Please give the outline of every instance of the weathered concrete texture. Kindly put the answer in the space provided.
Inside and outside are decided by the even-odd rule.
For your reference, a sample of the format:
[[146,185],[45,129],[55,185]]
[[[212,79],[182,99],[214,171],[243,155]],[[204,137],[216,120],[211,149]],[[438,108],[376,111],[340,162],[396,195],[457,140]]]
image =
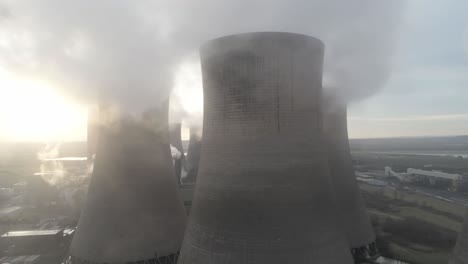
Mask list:
[[94,263],[123,263],[153,259],[170,255],[178,252],[181,246],[186,220],[183,204],[179,196],[170,154],[167,117],[167,107],[158,114],[150,113],[144,117],[144,121],[122,120],[115,123],[100,127],[97,151],[92,179],[89,188],[87,200],[71,245],[70,252],[71,256]]
[[178,150],[181,154],[180,158],[175,160],[174,165],[175,172],[175,176],[179,184],[180,180],[182,171],[182,167],[184,166],[185,162],[184,150],[183,148],[181,136],[181,130],[182,128],[181,123],[176,123],[178,124],[174,124],[170,125],[169,133],[170,143],[170,144]]
[[458,234],[458,238],[450,264],[468,264],[468,211],[465,217],[465,222],[459,235]]
[[198,171],[200,159],[202,143],[202,139],[197,128],[191,128],[190,135],[189,143],[186,162],[185,162],[181,180],[183,184],[195,184],[196,182]]
[[[338,218],[340,219],[351,248],[360,248],[370,244],[376,239],[367,210],[364,203],[357,183],[351,157],[347,129],[347,115],[346,106],[324,105],[324,133],[327,139],[329,163],[333,189],[336,199],[339,212]],[[330,100],[325,100],[325,102],[330,102]]]
[[321,95],[323,44],[317,39],[302,35],[286,33],[250,33],[225,37],[211,41],[202,48],[201,55],[204,90],[204,122],[202,151],[194,201],[178,264],[266,264],[303,263],[340,264],[353,263],[344,235],[337,226],[336,210],[332,198],[327,156],[322,135]]

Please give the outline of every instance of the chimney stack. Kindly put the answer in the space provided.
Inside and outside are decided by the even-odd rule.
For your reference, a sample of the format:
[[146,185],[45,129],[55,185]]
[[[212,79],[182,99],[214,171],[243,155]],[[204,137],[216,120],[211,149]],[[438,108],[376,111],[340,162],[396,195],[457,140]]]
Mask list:
[[170,144],[174,147],[181,153],[180,158],[176,159],[175,160],[174,162],[175,176],[177,180],[178,184],[180,184],[182,169],[185,163],[184,151],[182,143],[181,133],[182,127],[181,123],[176,123],[178,124],[174,124],[170,125],[169,136],[170,140]]
[[99,127],[99,137],[93,173],[88,192],[87,201],[82,212],[70,249],[70,263],[138,263],[145,261],[167,261],[163,263],[175,263],[182,241],[186,220],[184,208],[179,196],[170,154],[167,113],[167,103],[156,112],[146,113],[142,120],[119,117],[112,122]]
[[178,264],[209,263],[213,264],[230,263],[282,264],[286,263],[305,264],[315,263],[342,264],[352,263],[352,258],[344,236],[337,224],[336,208],[333,202],[326,149],[322,132],[321,96],[322,68],[324,46],[320,40],[300,34],[264,32],[234,35],[215,39],[202,47],[201,56],[204,91],[204,116],[203,143],[194,201]]
[[350,151],[347,128],[347,114],[346,105],[335,102],[332,100],[324,100],[324,134],[327,140],[329,164],[333,190],[335,195],[339,214],[337,217],[341,220],[341,224],[346,234],[351,251],[355,260],[360,261],[368,259],[374,259],[379,256],[375,242],[376,237],[372,227],[370,219],[359,189],[355,175]]
[[93,158],[96,153],[97,142],[98,130],[99,123],[98,116],[98,110],[95,108],[90,108],[88,111],[87,142],[87,160],[88,162],[92,162]]
[[187,153],[187,157],[182,174],[181,181],[184,184],[195,184],[196,182],[198,172],[202,143],[202,138],[200,128],[193,126],[190,129],[190,136],[188,149]]

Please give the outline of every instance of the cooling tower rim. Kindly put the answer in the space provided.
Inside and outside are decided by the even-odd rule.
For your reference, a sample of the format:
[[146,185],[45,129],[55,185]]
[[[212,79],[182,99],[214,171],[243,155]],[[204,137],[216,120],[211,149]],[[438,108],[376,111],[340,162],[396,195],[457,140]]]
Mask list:
[[282,37],[289,37],[290,39],[301,40],[306,40],[313,45],[319,47],[324,51],[325,45],[323,41],[315,37],[308,35],[300,33],[279,31],[260,31],[258,32],[248,32],[232,34],[212,39],[207,41],[201,46],[200,51],[201,54],[206,54],[208,50],[214,49],[214,46],[221,45],[222,42],[233,43],[242,39],[266,37],[271,37],[269,38],[277,37],[275,38]]

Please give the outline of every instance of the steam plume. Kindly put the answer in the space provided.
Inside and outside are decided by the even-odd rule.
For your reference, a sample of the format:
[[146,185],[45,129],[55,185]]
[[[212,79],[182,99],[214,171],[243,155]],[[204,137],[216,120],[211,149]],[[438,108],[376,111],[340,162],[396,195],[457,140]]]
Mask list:
[[149,1],[104,0],[98,1],[47,0],[37,1],[8,0],[3,2],[9,15],[4,17],[0,31],[0,66],[24,74],[38,76],[62,88],[68,93],[88,101],[100,97],[133,111],[148,108],[160,100],[167,100],[173,82],[175,70],[182,63],[199,63],[193,57],[200,44],[214,37],[248,31],[286,31],[311,35],[323,40],[326,46],[324,85],[332,92],[339,95],[348,101],[361,99],[373,94],[383,85],[391,73],[393,55],[398,23],[405,5],[405,0],[384,1],[366,0],[347,1],[331,0],[315,0],[311,1],[297,0],[197,0],[171,0]]

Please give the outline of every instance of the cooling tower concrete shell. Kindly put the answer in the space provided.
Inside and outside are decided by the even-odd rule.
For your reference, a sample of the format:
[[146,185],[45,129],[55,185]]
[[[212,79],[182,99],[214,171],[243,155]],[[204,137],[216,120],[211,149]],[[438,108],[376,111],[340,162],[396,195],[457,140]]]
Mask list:
[[188,149],[186,161],[184,165],[184,169],[182,173],[182,177],[181,180],[183,184],[195,184],[196,182],[198,171],[200,159],[202,142],[202,138],[200,134],[200,129],[193,126],[190,130],[190,136]]
[[131,263],[156,259],[173,259],[174,263],[182,242],[186,221],[186,217],[183,204],[179,197],[170,152],[166,109],[161,110],[163,114],[157,115],[152,119],[146,116],[144,121],[122,120],[113,124],[100,127],[98,144],[93,173],[88,192],[87,201],[80,218],[78,226],[71,245],[70,252],[72,263]]
[[337,226],[336,210],[332,197],[326,149],[322,135],[321,94],[322,68],[324,47],[321,41],[304,35],[288,33],[248,33],[215,39],[202,47],[201,56],[204,91],[204,115],[203,142],[195,195],[190,218],[178,264],[254,264],[315,263],[340,264],[353,263],[345,237]]
[[334,194],[336,199],[339,215],[338,217],[345,232],[354,257],[358,259],[365,259],[378,257],[378,252],[375,243],[376,238],[371,223],[370,219],[358,186],[352,162],[350,151],[347,128],[347,115],[346,106],[331,104],[329,99],[324,101],[329,103],[324,106],[324,133],[328,143],[328,152],[330,172]]
[[468,264],[468,211],[465,217],[465,222],[459,235],[458,234],[458,239],[451,259],[450,264]]

